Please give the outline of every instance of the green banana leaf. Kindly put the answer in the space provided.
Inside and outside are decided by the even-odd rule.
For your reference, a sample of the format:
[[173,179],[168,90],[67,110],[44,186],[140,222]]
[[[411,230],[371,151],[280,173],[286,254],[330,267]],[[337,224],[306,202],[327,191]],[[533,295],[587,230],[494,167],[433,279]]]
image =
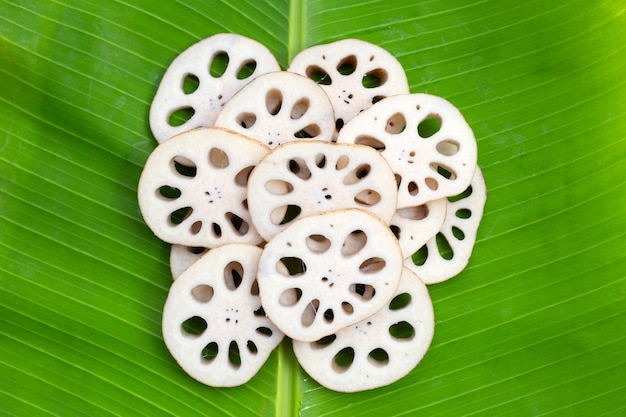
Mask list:
[[[258,416],[609,416],[626,415],[626,4],[621,0],[485,0],[249,1],[0,0],[0,414],[16,416],[197,415]],[[425,92],[446,98],[461,110],[477,136],[480,163],[488,185],[488,199],[473,255],[467,268],[457,278],[430,287],[436,318],[435,338],[423,361],[409,375],[388,387],[346,395],[322,388],[301,370],[288,343],[283,343],[249,384],[229,389],[210,388],[193,380],[180,369],[163,344],[160,325],[163,305],[171,282],[168,245],[153,236],[138,211],[136,188],[142,165],[156,145],[147,123],[148,109],[162,74],[177,54],[199,40],[219,32],[237,32],[266,44],[285,69],[293,55],[311,45],[352,37],[376,43],[397,56],[407,72],[412,92]]]

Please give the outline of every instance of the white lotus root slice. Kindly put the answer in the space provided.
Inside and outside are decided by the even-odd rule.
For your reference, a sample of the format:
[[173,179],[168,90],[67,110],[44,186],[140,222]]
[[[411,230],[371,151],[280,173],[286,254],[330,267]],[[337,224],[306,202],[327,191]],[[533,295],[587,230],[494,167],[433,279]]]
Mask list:
[[173,279],[178,278],[185,270],[206,253],[209,249],[202,247],[195,247],[176,244],[171,246],[170,255],[170,269]]
[[252,245],[235,243],[221,246],[210,251],[191,266],[172,283],[163,311],[162,330],[167,348],[178,363],[191,377],[207,385],[221,387],[237,386],[245,383],[255,375],[265,362],[272,351],[280,342],[285,335],[265,316],[258,293],[257,272],[258,261],[262,250]]
[[256,41],[237,34],[216,34],[189,47],[174,59],[163,76],[151,105],[149,119],[151,129],[156,140],[160,143],[174,135],[193,128],[212,125],[222,107],[236,92],[253,79],[262,74],[280,70],[280,66],[271,52],[263,45]]
[[376,104],[353,119],[339,133],[337,142],[354,143],[372,146],[380,151],[390,164],[395,174],[398,185],[398,208],[418,206],[428,201],[459,194],[468,186],[472,178],[477,160],[477,145],[473,132],[458,109],[444,99],[436,96],[421,93],[390,97]]
[[483,215],[484,206],[486,201],[486,185],[481,170],[477,167],[470,186],[461,194],[449,199],[446,218],[439,232],[411,257],[405,259],[405,266],[412,270],[427,284],[436,284],[449,279],[459,274],[467,265],[472,253],[476,238],[478,228]]
[[393,383],[405,376],[422,360],[431,343],[434,332],[434,315],[432,303],[425,284],[409,270],[404,267],[399,285],[390,302],[377,313],[351,326],[341,329],[334,334],[312,342],[293,341],[293,349],[298,361],[306,372],[319,383],[329,389],[344,392],[353,392],[373,389]]
[[218,115],[214,125],[228,128],[260,141],[271,148],[290,141],[308,139],[331,141],[334,127],[334,115],[332,105],[326,93],[315,82],[297,74],[280,71],[262,75],[252,81],[231,98],[224,106]]
[[409,93],[408,81],[403,67],[393,55],[379,46],[357,39],[345,39],[331,43],[314,46],[306,49],[297,54],[290,64],[288,71],[304,75],[312,79],[322,86],[330,98],[334,109],[336,121],[334,137],[344,124],[348,122],[358,114],[384,98],[389,96]]
[[390,223],[390,227],[398,239],[403,253],[404,258],[410,257],[428,241],[438,233],[445,219],[447,211],[447,198],[442,198],[427,202],[419,206],[399,209],[396,212]]
[[253,168],[269,150],[258,142],[227,130],[211,127],[194,129],[176,136],[158,145],[149,157],[139,180],[138,191],[139,207],[146,223],[157,237],[169,243],[189,246],[210,248],[232,242],[259,244],[263,240],[252,224],[247,207],[247,179]]
[[318,213],[346,208],[359,208],[370,211],[386,222],[390,221],[396,211],[397,190],[393,173],[385,159],[376,151],[370,147],[348,144],[340,144],[316,141],[298,141],[282,145],[266,155],[252,172],[249,179],[248,196],[249,209],[253,224],[265,240],[269,240],[296,219]]
[[359,209],[346,209],[306,217],[297,220],[267,243],[260,260],[258,272],[261,300],[268,317],[287,335],[296,340],[313,341],[359,321],[381,309],[391,298],[398,285],[402,269],[402,255],[396,239],[386,224],[369,212]]

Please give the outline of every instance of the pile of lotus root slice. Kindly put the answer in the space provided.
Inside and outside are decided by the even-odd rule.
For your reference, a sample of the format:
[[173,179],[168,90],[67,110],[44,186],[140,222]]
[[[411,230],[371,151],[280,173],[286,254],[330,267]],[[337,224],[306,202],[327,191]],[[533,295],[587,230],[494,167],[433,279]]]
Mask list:
[[329,389],[345,392],[367,390],[390,384],[405,376],[420,362],[430,345],[434,330],[434,313],[427,286],[454,277],[468,264],[486,198],[485,182],[477,164],[476,138],[459,110],[441,97],[410,92],[404,69],[387,50],[356,38],[312,47],[296,55],[285,72],[267,48],[254,40],[235,34],[216,34],[192,46],[175,58],[163,76],[150,109],[150,126],[158,144],[147,160],[138,185],[138,202],[145,222],[157,237],[172,244],[170,263],[174,279],[163,312],[163,338],[173,357],[190,376],[209,386],[238,386],[251,379],[286,335],[291,341],[296,359],[310,376]]

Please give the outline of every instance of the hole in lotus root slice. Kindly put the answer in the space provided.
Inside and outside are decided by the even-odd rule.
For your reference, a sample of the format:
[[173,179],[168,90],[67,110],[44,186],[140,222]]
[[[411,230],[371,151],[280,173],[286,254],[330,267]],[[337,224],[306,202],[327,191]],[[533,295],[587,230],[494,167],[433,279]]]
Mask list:
[[346,237],[342,245],[341,250],[341,254],[346,257],[350,257],[355,255],[361,251],[366,245],[368,240],[367,236],[363,231],[358,229],[350,232]]
[[292,192],[294,188],[290,182],[283,180],[277,179],[273,179],[265,182],[265,189],[272,194],[277,195],[284,195]]
[[315,156],[314,160],[315,162],[315,166],[319,168],[324,168],[326,165],[326,155],[323,153],[319,153]]
[[428,257],[428,247],[427,245],[423,245],[420,249],[415,252],[411,257],[411,262],[416,266],[423,266],[426,261]]
[[257,62],[254,60],[251,60],[244,62],[238,69],[236,78],[239,80],[244,80],[249,78],[255,73],[257,66]]
[[235,340],[232,340],[229,345],[228,357],[230,365],[236,369],[237,369],[242,365],[240,352],[238,344]]
[[337,337],[335,334],[330,334],[332,335],[325,336],[321,338],[314,342],[311,342],[310,345],[312,349],[324,349],[330,347]]
[[[254,40],[235,34],[217,34],[193,44],[173,60],[162,77],[150,108],[150,127],[156,140],[160,143],[178,134],[195,128],[213,125],[222,106],[232,98],[241,88],[260,75],[271,72],[280,71],[280,66],[272,54],[265,46]],[[186,109],[187,115],[174,115],[180,109]],[[192,109],[194,114],[189,114]]]
[[468,219],[471,217],[472,213],[470,209],[462,208],[460,209],[458,209],[454,214],[457,218],[462,219]]
[[266,337],[271,337],[274,333],[274,331],[268,327],[258,327],[256,330],[257,333]]
[[277,115],[280,111],[283,103],[283,97],[281,91],[273,88],[267,91],[265,98],[265,106],[268,113],[273,116]]
[[396,187],[399,189],[402,182],[402,176],[399,174],[398,173],[394,173],[394,178],[396,183]]
[[401,293],[396,295],[391,301],[388,306],[389,310],[399,310],[405,308],[411,303],[412,299],[412,297],[410,293]]
[[187,73],[184,77],[182,81],[182,85],[181,87],[182,89],[185,94],[191,94],[195,92],[199,87],[199,82],[200,84],[199,78],[195,75],[191,73]]
[[207,328],[207,322],[202,317],[194,316],[189,318],[182,322],[181,326],[182,332],[186,335],[197,337],[203,334]]
[[192,107],[186,106],[173,110],[168,116],[167,122],[169,126],[173,128],[177,128],[186,124],[192,119],[195,114],[196,110]]
[[365,274],[372,274],[381,272],[386,266],[386,262],[383,258],[377,257],[371,257],[362,262],[358,269]]
[[390,226],[390,230],[393,232],[394,236],[398,239],[400,239],[401,234],[401,230],[400,229],[397,225],[391,224]]
[[[253,296],[258,296],[259,294],[258,281],[255,279],[251,287],[250,292]],[[261,309],[263,308],[261,307],[260,307]],[[256,315],[256,310],[255,313]]]
[[242,218],[236,214],[228,211],[225,215],[226,219],[232,228],[234,232],[242,236],[246,235],[249,232],[250,228],[249,224]]
[[[402,113],[396,113],[390,117],[387,121],[385,128],[385,132],[392,134],[398,134],[402,133],[405,129],[407,124],[405,117]],[[384,144],[383,147],[384,149]]]
[[428,284],[435,284],[451,278],[459,274],[466,266],[470,258],[476,238],[476,234],[482,217],[486,198],[486,186],[480,169],[477,167],[470,185],[461,194],[446,199],[447,205],[445,219],[437,234],[425,243],[422,248],[405,261],[405,266],[420,276],[423,281]]
[[419,206],[413,207],[408,207],[401,209],[397,210],[396,214],[403,218],[411,220],[421,220],[427,217],[429,213],[428,205],[424,204]]
[[[314,139],[329,142],[333,136],[335,120],[332,104],[323,89],[313,81],[299,74],[281,71],[277,71],[259,76],[244,87],[224,105],[216,120],[214,125],[234,130],[249,136],[273,148],[285,143],[299,139]],[[253,124],[246,122],[244,114],[255,114],[255,120]]]
[[328,73],[320,67],[316,65],[311,65],[306,68],[305,73],[306,76],[315,82],[321,85],[332,85],[332,80]]
[[365,206],[373,206],[379,203],[382,199],[379,193],[374,190],[367,189],[360,192],[355,196],[354,200],[358,205]]
[[375,348],[368,353],[368,361],[375,366],[379,367],[383,367],[389,364],[389,355],[385,349],[381,348]]
[[458,142],[451,140],[444,140],[436,144],[436,149],[441,155],[448,156],[452,156],[458,153],[460,148]]
[[454,256],[454,252],[450,244],[445,236],[440,231],[435,237],[436,244],[439,254],[443,259],[447,260],[451,260]]
[[453,227],[451,228],[453,236],[458,240],[463,240],[465,237],[465,235],[463,231],[459,228],[455,226],[451,226]]
[[190,233],[193,235],[197,235],[202,229],[203,224],[202,221],[198,221],[200,220],[196,221],[190,226]]
[[293,137],[297,139],[309,139],[316,138],[321,135],[321,130],[319,124],[310,124],[299,130],[294,133]]
[[[263,296],[263,306],[268,316],[279,328],[293,339],[305,341],[313,341],[360,320],[383,307],[395,289],[401,270],[402,256],[397,241],[386,224],[366,211],[358,209],[344,209],[306,216],[295,221],[267,242],[260,261],[258,271],[260,292]],[[288,262],[294,264],[290,269]],[[298,317],[295,323],[292,317]]]
[[430,169],[438,174],[441,180],[452,180],[452,181],[456,179],[456,175],[455,171],[451,168],[441,163],[437,162],[434,162],[429,165]]
[[326,309],[323,315],[325,321],[331,324],[334,319],[334,314],[332,309]]
[[248,179],[252,170],[253,170],[254,166],[249,166],[242,168],[235,176],[234,181],[235,179],[235,184],[241,187],[247,187]]
[[215,168],[219,169],[223,169],[229,166],[229,159],[227,153],[216,147],[214,147],[209,150],[208,160],[211,165]]
[[386,83],[388,79],[388,75],[387,71],[381,68],[376,69],[371,71],[365,74],[362,79],[362,86],[369,89],[381,87]]
[[192,288],[191,292],[192,298],[201,303],[208,303],[213,298],[214,292],[213,287],[207,284],[199,284]]
[[175,200],[179,198],[182,194],[181,190],[175,187],[165,185],[158,187],[157,193],[157,197],[162,198],[166,200]]
[[311,251],[315,253],[322,254],[329,250],[331,246],[331,241],[326,237],[320,234],[311,234],[306,238],[306,242],[307,248]]
[[307,269],[306,265],[302,259],[297,257],[283,257],[279,259],[276,265],[276,271],[285,276],[299,276],[305,274]]
[[270,217],[272,224],[277,225],[286,225],[296,219],[300,215],[302,210],[300,206],[294,205],[283,205],[285,206],[280,206],[272,210]]
[[209,363],[213,361],[217,356],[219,352],[219,345],[214,341],[209,343],[203,348],[201,352],[202,362],[207,363]]
[[220,225],[218,223],[214,222],[211,226],[211,230],[214,237],[218,239],[222,237],[222,229]]
[[355,352],[354,348],[350,347],[345,347],[336,353],[333,358],[332,365],[333,370],[338,373],[342,373],[346,372],[350,368],[354,361],[355,356]]
[[320,303],[319,299],[314,299],[306,305],[301,315],[301,323],[305,328],[311,326],[315,320],[317,315]]
[[435,191],[439,188],[439,182],[434,178],[430,177],[426,177],[424,181],[427,187],[432,190]]
[[230,58],[227,52],[223,51],[218,51],[213,57],[210,62],[209,68],[209,72],[211,76],[215,78],[219,78],[224,75],[228,66]]
[[246,344],[247,349],[250,354],[254,355],[258,353],[258,349],[256,345],[252,340],[248,340]]
[[[262,306],[259,307],[259,308],[254,311],[254,315],[258,317],[262,317],[266,316],[266,314]],[[257,296],[259,294],[257,290],[256,292],[253,293],[253,295]],[[252,293],[252,291],[250,292]]]
[[346,185],[353,185],[367,177],[370,173],[372,169],[371,165],[367,163],[363,163],[358,165],[352,170],[344,177],[343,182]]
[[[208,385],[215,386],[234,386],[247,382],[261,367],[271,352],[281,341],[283,334],[263,313],[258,288],[255,290],[257,278],[258,261],[263,250],[255,245],[232,243],[213,248],[188,268],[171,286],[163,311],[163,335],[167,346],[175,359],[190,376]],[[184,330],[180,324],[187,321],[190,328],[195,320],[200,324],[199,330]]]
[[372,389],[393,383],[406,375],[420,362],[431,343],[434,331],[434,314],[431,300],[425,284],[407,268],[403,268],[401,281],[394,293],[386,302],[386,307],[358,322],[334,332],[326,343],[293,341],[294,354],[305,371],[320,384],[330,389],[345,392],[352,392]]
[[279,298],[279,302],[282,306],[287,307],[291,307],[298,303],[302,297],[302,290],[299,288],[290,288],[283,291]]
[[[370,144],[381,151],[394,172],[403,179],[398,189],[398,208],[417,206],[426,202],[455,195],[463,191],[470,184],[476,164],[477,145],[473,132],[458,109],[441,97],[425,94],[408,94],[402,95],[390,96],[365,110],[344,126],[337,138],[337,143],[353,143]],[[402,123],[395,120],[400,118],[399,113],[405,119],[406,127],[402,129]],[[394,121],[392,128],[388,120]],[[375,138],[378,143],[368,138]]]
[[[192,254],[198,256],[200,256],[208,251],[208,249],[207,248],[199,247],[184,247],[186,251],[187,251]],[[182,246],[180,245],[172,245],[175,246]]]
[[442,120],[440,115],[436,114],[430,114],[418,124],[417,129],[419,136],[424,139],[429,138],[439,132],[442,126]]
[[375,289],[372,285],[366,284],[359,283],[355,284],[351,284],[349,290],[351,292],[359,297],[363,301],[367,301],[372,299],[375,295]]
[[179,225],[188,218],[190,217],[194,210],[190,207],[182,207],[171,212],[168,218],[170,226],[175,226]]
[[389,328],[389,334],[396,339],[410,341],[415,335],[415,330],[413,326],[409,322],[405,321],[401,321],[393,324]]
[[349,165],[350,159],[348,155],[341,155],[337,160],[336,164],[335,165],[335,170],[340,171],[347,167]]
[[240,286],[244,272],[243,267],[238,261],[233,261],[228,263],[224,269],[223,274],[224,281],[225,285],[229,290],[234,291]]
[[342,59],[337,66],[337,71],[342,75],[348,75],[353,74],[357,67],[357,57],[354,55],[349,55]]
[[354,312],[354,308],[351,303],[345,301],[341,303],[341,307],[344,312],[348,315],[350,315]]
[[247,182],[252,170],[269,149],[256,141],[230,131],[213,127],[195,129],[178,135],[159,145],[148,158],[140,179],[138,189],[139,206],[146,223],[157,236],[168,243],[210,248],[227,243],[241,243],[260,244],[263,240],[251,223],[247,205]]
[[318,83],[327,93],[332,103],[336,119],[334,136],[357,115],[385,97],[393,95],[410,93],[405,71],[394,56],[379,46],[355,39],[346,39],[328,44],[315,46],[302,51],[291,62],[288,71],[304,75]]
[[310,102],[308,98],[304,97],[297,100],[294,104],[292,108],[290,116],[292,120],[297,120],[303,117],[308,110],[310,106]]
[[383,96],[377,95],[372,98],[372,105],[375,104],[380,101],[386,98],[387,97]]
[[236,118],[236,123],[240,126],[245,129],[249,129],[253,127],[256,122],[257,118],[257,117],[254,113],[248,112],[244,112],[239,114]]
[[396,209],[397,191],[394,177],[389,165],[379,153],[368,147],[360,145],[338,144],[316,141],[305,141],[284,144],[267,155],[257,166],[250,175],[248,191],[248,199],[251,218],[257,230],[267,241],[297,219],[311,215],[346,208],[362,208],[378,216],[384,221],[390,221]]
[[170,166],[174,172],[184,177],[188,177],[192,178],[196,176],[197,172],[197,167],[195,163],[190,159],[179,155],[172,158],[170,162]]
[[288,168],[290,172],[291,172],[299,178],[303,180],[308,180],[311,176],[311,172],[306,162],[303,158],[296,157],[288,161]]

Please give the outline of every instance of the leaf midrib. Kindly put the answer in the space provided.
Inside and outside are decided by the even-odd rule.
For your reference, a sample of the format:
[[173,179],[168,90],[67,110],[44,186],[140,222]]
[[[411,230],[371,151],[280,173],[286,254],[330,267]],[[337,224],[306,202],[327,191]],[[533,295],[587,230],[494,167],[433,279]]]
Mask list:
[[287,57],[286,65],[288,65],[296,54],[305,48],[306,18],[306,2],[303,0],[291,0],[289,6],[289,10],[288,23],[289,27],[288,32]]
[[[300,393],[300,377],[299,366],[291,347],[291,341],[285,337],[277,349],[278,356],[277,383],[276,391],[277,393],[275,413],[276,417],[289,416],[295,416],[299,415],[301,398]],[[287,62],[285,62],[285,68],[287,67],[296,54],[305,48],[306,18],[306,2],[303,0],[291,0],[289,4],[287,53]]]

